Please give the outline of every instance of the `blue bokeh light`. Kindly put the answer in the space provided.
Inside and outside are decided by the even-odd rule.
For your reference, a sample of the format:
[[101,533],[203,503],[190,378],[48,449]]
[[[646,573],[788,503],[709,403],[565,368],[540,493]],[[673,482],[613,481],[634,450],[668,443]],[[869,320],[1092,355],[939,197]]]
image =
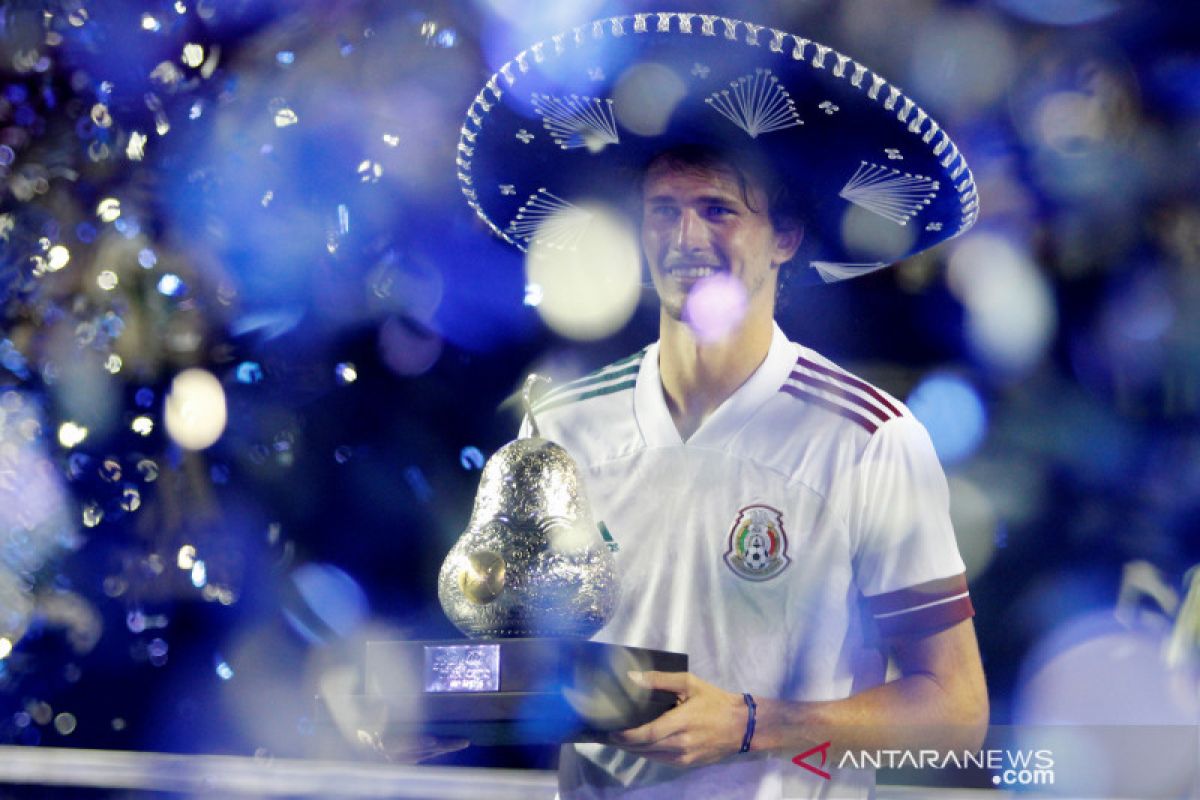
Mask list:
[[310,563],[301,566],[292,573],[291,579],[298,602],[284,609],[284,616],[292,627],[310,643],[321,643],[331,635],[344,637],[350,635],[364,623],[369,613],[369,603],[365,592],[353,577],[338,567],[325,563]]
[[161,277],[157,285],[157,289],[161,294],[171,297],[176,297],[182,294],[186,291],[186,286],[180,277],[172,273],[167,273]]
[[216,673],[221,680],[227,681],[233,678],[234,674],[234,671],[230,665],[223,659],[217,656],[216,659],[215,669]]
[[1121,3],[1116,0],[1058,0],[1058,2],[1040,2],[1036,0],[997,0],[997,4],[1011,13],[1033,22],[1051,25],[1069,26],[1084,25],[1097,22],[1118,12],[1121,8]]
[[950,465],[967,459],[975,452],[985,438],[988,423],[986,411],[982,398],[970,382],[960,377],[943,373],[933,373],[921,381],[908,397],[907,403],[914,414],[927,428],[936,451],[943,464]]
[[239,383],[246,384],[252,384],[261,382],[263,378],[263,370],[260,364],[254,361],[244,361],[237,366],[236,371],[236,377]]

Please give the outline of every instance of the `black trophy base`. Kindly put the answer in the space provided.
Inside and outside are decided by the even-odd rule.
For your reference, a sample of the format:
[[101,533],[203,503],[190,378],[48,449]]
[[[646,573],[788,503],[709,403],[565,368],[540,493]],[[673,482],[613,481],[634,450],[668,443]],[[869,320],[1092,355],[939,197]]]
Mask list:
[[395,736],[424,735],[466,739],[477,745],[524,744],[603,740],[608,733],[645,724],[676,705],[674,693],[648,690],[630,681],[627,672],[651,670],[676,672],[687,671],[688,663],[684,654],[572,639],[516,638],[496,639],[367,643],[365,670],[366,701],[373,700],[382,721],[380,735]]

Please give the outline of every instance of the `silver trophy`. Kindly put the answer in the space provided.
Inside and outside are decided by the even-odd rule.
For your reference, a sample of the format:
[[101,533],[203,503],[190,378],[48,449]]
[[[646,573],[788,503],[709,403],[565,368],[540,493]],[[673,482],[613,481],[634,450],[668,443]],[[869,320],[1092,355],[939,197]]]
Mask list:
[[538,376],[529,376],[523,394],[525,413],[530,421],[531,435],[506,444],[488,460],[483,470],[469,524],[441,566],[438,585],[440,603],[450,621],[469,638],[546,636],[587,638],[599,631],[613,614],[620,593],[614,560],[593,519],[577,465],[563,447],[540,436],[529,397]]
[[369,694],[386,702],[392,732],[464,738],[478,744],[579,741],[601,739],[609,732],[643,724],[674,706],[676,698],[670,693],[644,690],[627,679],[629,670],[687,671],[687,655],[590,641],[611,617],[620,601],[615,560],[594,521],[578,466],[563,447],[540,436],[531,403],[532,389],[540,379],[530,375],[522,394],[531,434],[502,446],[485,464],[468,526],[442,563],[438,583],[439,598],[447,618],[470,639],[462,641],[368,642],[365,678]]

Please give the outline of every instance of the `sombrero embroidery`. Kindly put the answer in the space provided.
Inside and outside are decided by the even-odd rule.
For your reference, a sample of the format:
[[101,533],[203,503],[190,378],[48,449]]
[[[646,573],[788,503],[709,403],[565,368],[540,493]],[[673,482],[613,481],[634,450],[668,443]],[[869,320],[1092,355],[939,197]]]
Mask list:
[[724,147],[750,148],[766,158],[808,209],[803,255],[816,279],[828,282],[862,275],[959,235],[975,223],[980,208],[974,178],[959,148],[933,118],[905,93],[863,64],[824,45],[784,31],[716,15],[656,11],[594,21],[532,45],[499,68],[469,106],[458,144],[458,178],[469,205],[496,235],[523,250],[536,241],[571,248],[591,221],[587,200],[619,202],[637,192],[631,178],[659,152],[677,144],[709,143]]

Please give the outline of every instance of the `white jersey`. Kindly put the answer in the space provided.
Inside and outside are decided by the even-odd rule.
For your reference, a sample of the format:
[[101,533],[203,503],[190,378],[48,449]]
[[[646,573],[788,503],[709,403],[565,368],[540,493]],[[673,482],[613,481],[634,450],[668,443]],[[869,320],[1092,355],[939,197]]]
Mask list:
[[[925,429],[899,401],[842,370],[814,352],[792,342],[776,327],[765,363],[684,443],[665,404],[658,366],[658,344],[545,395],[533,408],[542,435],[563,445],[579,463],[597,522],[614,548],[622,592],[614,617],[594,638],[601,641],[687,653],[691,673],[726,690],[761,697],[811,701],[841,699],[884,682],[886,662],[880,638],[932,631],[973,615],[949,515],[947,484]],[[562,797],[752,798],[868,797],[874,785],[874,771],[829,769],[829,779],[791,762],[796,753],[741,753],[711,766],[682,770],[644,759],[617,748],[583,743],[562,748],[559,776]]]

